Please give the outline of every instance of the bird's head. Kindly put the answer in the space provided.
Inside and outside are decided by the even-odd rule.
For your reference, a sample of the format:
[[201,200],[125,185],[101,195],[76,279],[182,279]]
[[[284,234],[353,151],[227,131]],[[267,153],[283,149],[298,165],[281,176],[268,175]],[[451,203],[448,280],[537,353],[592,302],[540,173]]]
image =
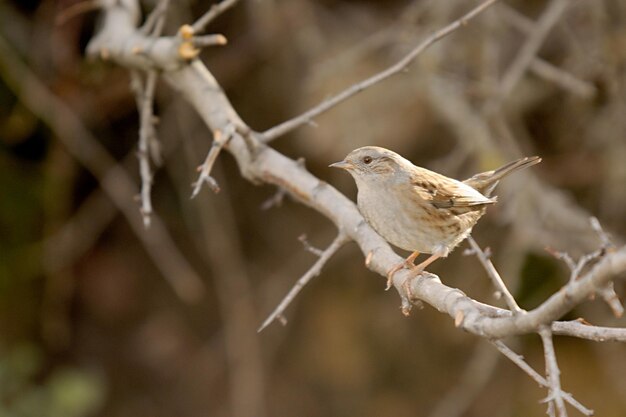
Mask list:
[[397,176],[398,173],[405,172],[401,169],[408,164],[412,167],[412,164],[398,154],[385,148],[373,146],[366,146],[354,150],[347,155],[342,161],[331,164],[330,167],[338,168],[346,170],[354,177],[358,184],[361,181],[383,181]]

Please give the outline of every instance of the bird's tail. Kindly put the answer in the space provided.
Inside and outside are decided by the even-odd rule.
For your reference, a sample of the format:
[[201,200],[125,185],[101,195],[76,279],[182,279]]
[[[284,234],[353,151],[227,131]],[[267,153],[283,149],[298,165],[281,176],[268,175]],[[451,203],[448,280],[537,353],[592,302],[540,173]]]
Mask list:
[[477,190],[487,197],[489,197],[495,187],[502,178],[518,170],[526,168],[539,163],[542,159],[536,155],[531,157],[526,157],[510,162],[495,170],[485,172],[477,174],[468,179],[463,182]]

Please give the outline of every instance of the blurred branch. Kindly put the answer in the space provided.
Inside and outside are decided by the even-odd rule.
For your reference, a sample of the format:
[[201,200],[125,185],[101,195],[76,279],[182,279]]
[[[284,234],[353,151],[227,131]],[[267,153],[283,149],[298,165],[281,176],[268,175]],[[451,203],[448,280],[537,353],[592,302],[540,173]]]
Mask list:
[[360,92],[398,73],[405,71],[410,64],[423,52],[434,43],[464,26],[498,0],[488,0],[483,2],[460,18],[441,29],[433,33],[421,42],[399,61],[395,64],[380,72],[348,88],[321,103],[317,106],[296,117],[271,128],[261,134],[261,141],[267,143],[305,124],[309,123],[317,116],[323,113]]
[[50,92],[47,88],[27,66],[23,64],[5,40],[0,35],[0,74],[22,103],[45,123],[56,135],[70,153],[98,179],[102,188],[125,216],[131,228],[143,245],[156,266],[172,286],[179,297],[187,302],[194,302],[204,294],[204,285],[193,268],[182,255],[174,243],[162,221],[154,216],[150,232],[145,232],[133,202],[137,192],[132,180],[121,166],[114,160],[69,107]]
[[[597,91],[595,87],[591,84],[578,78],[564,70],[559,68],[536,56],[531,60],[530,69],[534,74],[567,90],[572,93],[587,99],[593,97]],[[535,23],[507,4],[503,4],[498,11],[507,22],[520,31],[529,36],[533,34],[535,30]]]
[[471,357],[467,361],[464,369],[458,379],[458,381],[448,392],[441,396],[437,404],[429,415],[429,417],[458,417],[466,415],[467,411],[477,397],[485,387],[495,372],[498,363],[501,356],[486,343],[479,341]]

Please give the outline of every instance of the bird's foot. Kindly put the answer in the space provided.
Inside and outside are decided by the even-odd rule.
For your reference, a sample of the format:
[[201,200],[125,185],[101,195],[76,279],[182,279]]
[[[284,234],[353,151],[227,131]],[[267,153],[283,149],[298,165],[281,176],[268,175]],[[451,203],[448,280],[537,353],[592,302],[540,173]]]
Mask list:
[[420,308],[424,307],[421,301],[416,299],[411,289],[411,285],[413,280],[424,273],[424,269],[419,266],[414,266],[410,269],[410,273],[403,283],[404,294],[402,297],[402,301],[401,310],[403,315],[409,316],[413,304]]
[[385,291],[387,291],[392,287],[393,283],[393,275],[400,270],[404,268],[411,270],[416,267],[415,266],[412,261],[405,260],[405,261],[399,263],[390,269],[387,273],[387,285],[385,289]]
[[424,268],[419,266],[413,266],[410,268],[410,273],[403,283],[403,287],[407,296],[409,300],[413,299],[413,294],[411,288],[411,284],[414,279],[419,276],[424,272]]

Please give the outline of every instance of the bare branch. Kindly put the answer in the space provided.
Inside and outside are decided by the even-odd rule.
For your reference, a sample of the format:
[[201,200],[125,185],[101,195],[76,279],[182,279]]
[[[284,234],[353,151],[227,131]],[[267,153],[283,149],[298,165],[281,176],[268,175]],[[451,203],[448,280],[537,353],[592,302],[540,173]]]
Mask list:
[[523,312],[508,289],[492,262],[485,253],[471,236],[469,236],[468,241],[472,249],[488,274],[497,290],[502,294],[509,308],[515,315]]
[[[581,256],[576,263],[568,253],[560,252],[547,248],[545,249],[556,258],[564,261],[570,270],[570,282],[578,279],[583,270],[589,265],[606,255],[607,253],[616,250],[608,236],[603,230],[597,218],[591,216],[590,221],[592,227],[597,233],[601,239],[602,245],[598,250]],[[615,317],[621,317],[624,312],[624,308],[616,293],[612,282],[608,282],[605,286],[598,289],[597,292],[610,307]]]
[[603,229],[599,221],[596,217],[592,216],[590,219],[590,223],[593,230],[597,233],[601,240],[602,247],[608,250],[616,247],[611,241],[607,233]]
[[15,93],[21,102],[50,128],[64,145],[69,153],[97,178],[102,188],[124,215],[136,236],[143,244],[148,254],[181,299],[187,302],[195,302],[203,296],[205,289],[203,282],[175,245],[165,226],[157,216],[153,216],[151,229],[147,231],[143,228],[132,199],[137,192],[132,180],[123,168],[116,164],[116,162],[67,105],[51,93],[29,68],[21,62],[4,38],[0,36],[0,53],[4,57],[0,62],[0,72],[7,84]]
[[[527,374],[541,386],[546,388],[550,388],[550,385],[547,380],[534,370],[531,366],[527,364],[522,356],[514,352],[509,348],[500,340],[492,340],[491,343],[505,356],[509,359]],[[587,408],[579,402],[569,393],[562,391],[562,398],[586,416],[590,416],[594,414],[593,410]]]
[[546,368],[547,380],[549,384],[549,395],[545,401],[554,403],[559,417],[567,417],[567,413],[564,402],[563,393],[560,382],[560,370],[558,366],[554,349],[552,335],[550,328],[546,326],[541,326],[539,332],[544,348],[544,352]]
[[156,37],[161,35],[164,26],[165,20],[165,15],[166,15],[170,0],[159,0],[157,5],[147,17],[143,25],[138,29],[142,34]]
[[224,12],[236,5],[240,0],[224,0],[219,3],[215,4],[202,16],[192,25],[193,33],[195,34],[200,33],[216,18]]
[[581,320],[577,320],[575,321],[559,321],[552,323],[551,327],[553,334],[558,335],[576,337],[598,342],[614,341],[617,342],[626,342],[626,328],[614,328],[591,325]]
[[259,328],[258,331],[259,333],[275,320],[281,318],[281,324],[285,325],[284,313],[286,309],[293,300],[306,284],[313,278],[320,274],[321,270],[330,258],[346,243],[351,239],[341,231],[328,248],[325,249],[319,256],[319,258],[303,276],[298,280],[276,308],[268,317]]
[[231,138],[234,133],[234,126],[230,124],[228,130],[223,132],[219,130],[214,131],[214,140],[210,150],[203,164],[197,169],[200,173],[198,180],[191,185],[194,187],[191,198],[195,198],[200,191],[203,184],[206,183],[213,192],[218,193],[220,188],[217,182],[210,174],[214,164],[219,154],[223,148]]
[[314,118],[358,93],[394,75],[403,71],[425,50],[431,45],[460,28],[466,25],[474,18],[481,13],[498,0],[487,0],[482,3],[460,18],[430,35],[394,65],[344,90],[338,94],[324,101],[315,107],[296,117],[282,123],[267,130],[261,134],[261,138],[262,142],[267,143],[303,125],[311,122]]
[[148,69],[145,84],[145,88],[142,89],[142,93],[137,101],[141,104],[139,108],[140,116],[140,128],[139,133],[138,156],[140,168],[141,184],[140,201],[141,199],[141,212],[145,228],[149,227],[152,213],[151,191],[153,180],[153,175],[150,163],[150,144],[157,141],[154,127],[153,102],[157,79],[157,71]]

